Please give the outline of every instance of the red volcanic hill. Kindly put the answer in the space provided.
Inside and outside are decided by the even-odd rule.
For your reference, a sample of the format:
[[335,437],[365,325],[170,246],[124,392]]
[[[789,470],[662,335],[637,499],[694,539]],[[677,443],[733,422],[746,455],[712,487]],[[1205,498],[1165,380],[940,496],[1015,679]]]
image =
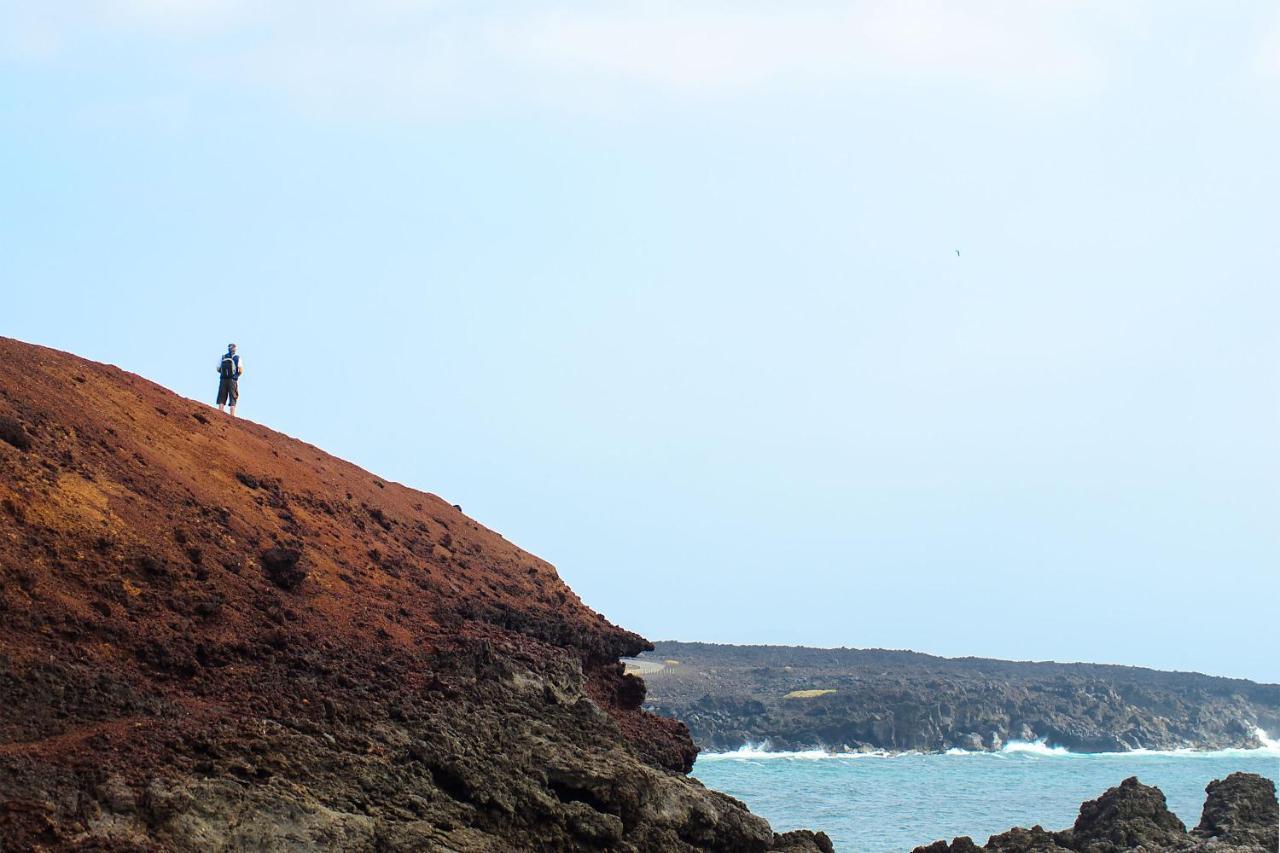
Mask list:
[[7,850],[768,850],[829,850],[825,836],[805,832],[777,835],[736,801],[685,776],[696,753],[684,725],[643,713],[644,682],[624,674],[618,660],[650,645],[586,607],[547,563],[521,550],[440,499],[384,480],[270,429],[226,416],[122,370],[0,337],[0,637],[0,849]]

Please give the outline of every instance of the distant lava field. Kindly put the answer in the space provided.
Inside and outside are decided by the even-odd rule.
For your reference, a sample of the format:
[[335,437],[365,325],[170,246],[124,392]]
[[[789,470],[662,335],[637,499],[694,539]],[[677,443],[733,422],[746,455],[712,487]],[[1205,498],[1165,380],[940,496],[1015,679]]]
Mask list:
[[1122,752],[1138,749],[1211,749],[1260,747],[1258,731],[1280,737],[1280,685],[1124,666],[1014,662],[973,658],[951,659],[904,651],[720,645],[700,643],[661,642],[641,660],[649,662],[647,707],[686,723],[701,748],[726,752],[750,743],[784,751],[820,746],[832,751],[886,750],[893,751],[997,750],[1010,741],[1040,741],[1079,752]]

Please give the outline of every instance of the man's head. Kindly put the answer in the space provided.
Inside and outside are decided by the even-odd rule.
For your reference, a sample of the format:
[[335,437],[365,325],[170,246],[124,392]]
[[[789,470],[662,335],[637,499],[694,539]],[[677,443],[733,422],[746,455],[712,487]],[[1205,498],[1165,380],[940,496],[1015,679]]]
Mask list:
[[234,353],[236,350],[236,344],[234,343],[229,343],[228,346],[228,351]]

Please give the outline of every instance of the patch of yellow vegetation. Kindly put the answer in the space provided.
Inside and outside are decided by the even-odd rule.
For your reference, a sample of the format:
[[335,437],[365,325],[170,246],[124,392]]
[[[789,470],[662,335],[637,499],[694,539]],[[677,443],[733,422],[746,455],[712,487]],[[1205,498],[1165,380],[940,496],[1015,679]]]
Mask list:
[[810,689],[806,690],[798,690],[790,692],[783,697],[785,699],[808,699],[835,693],[835,689]]
[[70,500],[72,504],[96,515],[96,520],[105,520],[108,504],[107,496],[93,483],[77,475],[62,475],[58,477],[58,486]]
[[97,531],[118,521],[109,508],[109,496],[119,491],[110,484],[92,482],[76,474],[61,474],[57,480],[57,489],[48,494],[47,499],[28,504],[21,504],[31,520],[51,528],[64,530],[70,527],[87,527]]

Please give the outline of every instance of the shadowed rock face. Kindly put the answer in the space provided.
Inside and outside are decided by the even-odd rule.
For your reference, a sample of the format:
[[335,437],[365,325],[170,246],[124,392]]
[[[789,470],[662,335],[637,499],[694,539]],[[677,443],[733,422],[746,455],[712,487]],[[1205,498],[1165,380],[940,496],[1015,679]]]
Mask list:
[[468,518],[448,502],[380,479],[292,438],[221,414],[117,369],[0,337],[0,573],[0,848],[6,850],[654,850],[826,850],[821,833],[774,835],[765,821],[685,775],[697,753],[683,724],[640,711],[645,685],[624,673],[617,659],[650,646],[584,606],[551,567]]
[[1262,853],[1276,849],[1278,827],[1276,789],[1271,781],[1255,774],[1235,773],[1223,780],[1211,782],[1206,790],[1208,796],[1200,825],[1190,834],[1180,820],[1168,810],[1161,790],[1142,784],[1133,776],[1095,800],[1084,803],[1072,829],[1050,833],[1038,826],[1028,829],[1017,828],[991,837],[983,848],[978,846],[969,838],[963,837],[916,848],[915,853],[969,853],[980,850],[1008,853],[1117,853],[1121,851],[1238,851],[1242,853]]

